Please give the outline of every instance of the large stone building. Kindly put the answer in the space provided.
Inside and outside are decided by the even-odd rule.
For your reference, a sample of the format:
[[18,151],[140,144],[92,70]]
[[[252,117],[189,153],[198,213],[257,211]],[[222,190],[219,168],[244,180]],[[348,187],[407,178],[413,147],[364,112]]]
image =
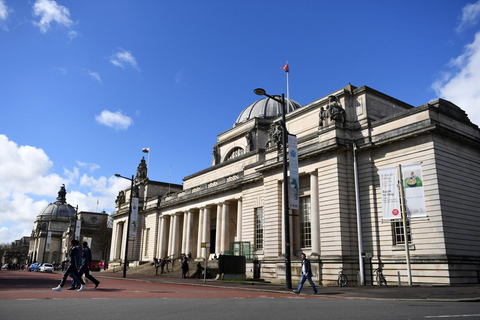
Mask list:
[[[463,110],[450,102],[440,99],[415,107],[365,86],[358,88],[350,85],[304,106],[287,100],[286,126],[289,133],[297,137],[299,168],[299,210],[290,210],[292,273],[295,282],[301,273],[300,256],[303,251],[310,257],[314,271],[314,281],[327,286],[336,282],[338,271],[343,269],[353,283],[358,281],[357,274],[360,269],[359,256],[364,255],[365,283],[370,285],[374,268],[382,267],[388,280],[396,282],[398,273],[402,282],[445,284],[479,282],[480,250],[480,131]],[[161,190],[142,195],[136,236],[129,249],[128,260],[138,263],[160,257],[191,254],[193,258],[202,258],[207,250],[212,254],[245,254],[247,258],[247,277],[253,277],[256,265],[261,278],[275,282],[285,282],[285,254],[282,199],[282,146],[280,138],[281,103],[265,97],[243,110],[231,129],[218,135],[217,142],[213,147],[213,158],[211,167],[185,177],[182,190],[169,194]],[[379,169],[417,163],[421,167],[426,217],[408,219],[406,229],[400,219],[384,220]],[[111,257],[120,261],[124,255],[126,232],[124,226],[129,206],[118,202],[115,213]],[[405,240],[408,242],[412,278],[407,273]],[[201,242],[210,242],[210,249],[202,248]],[[359,253],[359,242],[363,242],[363,252]],[[144,190],[153,182],[147,180]],[[124,190],[128,200],[129,190]]]
[[[77,209],[66,202],[66,190],[63,184],[58,192],[58,196],[55,202],[48,205],[40,212],[35,221],[30,240],[28,259],[28,263],[38,262],[43,263],[51,263],[57,266],[63,261],[68,258],[69,244],[71,240],[75,238],[76,221],[81,220],[79,239],[80,243],[84,241],[89,242],[92,252],[93,260],[108,262],[109,258],[111,235],[111,228],[108,228],[108,216],[105,212],[99,213],[82,211],[77,213]],[[50,232],[50,242],[46,241]]]

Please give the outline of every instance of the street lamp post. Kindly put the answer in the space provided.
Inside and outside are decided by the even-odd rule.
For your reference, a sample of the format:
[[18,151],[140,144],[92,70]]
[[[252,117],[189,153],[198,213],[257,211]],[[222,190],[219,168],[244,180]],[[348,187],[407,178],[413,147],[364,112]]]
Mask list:
[[291,271],[290,242],[290,234],[289,211],[288,186],[287,161],[287,153],[286,148],[288,137],[286,126],[286,108],[285,97],[283,93],[280,100],[278,96],[272,96],[267,94],[265,90],[261,88],[258,88],[253,91],[257,95],[262,95],[270,98],[282,104],[282,140],[283,172],[283,195],[284,217],[285,250],[285,260],[286,282],[286,289],[292,289]]
[[124,260],[123,273],[123,278],[126,278],[127,263],[128,255],[129,231],[130,233],[130,222],[132,207],[132,198],[133,190],[134,178],[133,174],[131,179],[120,175],[121,174],[115,174],[116,177],[123,178],[131,181],[131,186],[129,203],[129,207],[127,223],[126,241],[125,248]]

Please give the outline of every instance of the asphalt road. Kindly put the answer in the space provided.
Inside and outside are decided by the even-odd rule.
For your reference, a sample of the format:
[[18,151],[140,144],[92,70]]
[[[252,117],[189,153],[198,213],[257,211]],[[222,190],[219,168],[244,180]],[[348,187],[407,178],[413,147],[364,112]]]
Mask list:
[[325,298],[325,296],[303,295],[299,296],[287,293],[252,291],[233,288],[217,288],[116,279],[101,278],[101,284],[97,290],[93,290],[93,284],[88,284],[85,292],[67,291],[67,284],[61,292],[55,292],[50,289],[58,285],[62,274],[46,274],[21,271],[1,271],[0,273],[0,319],[5,320],[77,318],[88,319],[131,319],[135,320],[150,318],[183,320],[188,318],[197,320],[210,319],[374,319],[480,319],[480,302],[441,302],[370,299],[351,299]]

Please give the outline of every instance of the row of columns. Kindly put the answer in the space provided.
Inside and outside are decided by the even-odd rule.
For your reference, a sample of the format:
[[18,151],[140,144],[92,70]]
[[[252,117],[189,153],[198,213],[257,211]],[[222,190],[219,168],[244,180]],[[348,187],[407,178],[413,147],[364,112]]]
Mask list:
[[[180,253],[197,253],[193,257],[202,258],[205,256],[205,248],[200,247],[202,242],[210,242],[210,228],[211,210],[212,206],[207,206],[197,209],[192,209],[185,212],[172,215],[161,216],[159,226],[159,236],[158,257],[166,255],[171,256]],[[312,243],[311,252],[319,254],[320,250],[319,202],[319,182],[317,170],[309,172],[311,193],[311,241]],[[215,252],[217,255],[229,250],[229,238],[230,202],[226,201],[216,205],[217,218],[216,221]],[[235,241],[242,241],[242,200],[240,197],[237,201],[237,212],[236,235]],[[195,230],[193,230],[194,215],[197,210],[198,214],[198,223],[196,248],[191,248]],[[180,240],[180,232],[179,225],[182,214],[183,216],[182,237]],[[283,241],[283,253],[285,253],[285,242]],[[284,231],[282,227],[282,240],[284,240]],[[289,225],[293,228],[293,222]],[[167,233],[167,226],[170,227]]]
[[[207,206],[196,209],[191,209],[187,211],[170,215],[164,215],[160,217],[159,225],[158,250],[157,257],[172,256],[178,257],[178,253],[191,253],[197,258],[203,258],[206,252],[206,248],[202,248],[201,243],[210,242],[210,230],[211,210],[212,206]],[[217,255],[229,250],[229,240],[230,202],[226,201],[216,205],[217,219],[216,218],[215,252]],[[241,241],[242,227],[242,200],[240,197],[237,201],[237,218],[236,241]],[[198,226],[197,230],[193,229],[194,215],[198,209]],[[183,215],[182,236],[180,240],[180,234],[179,223]],[[197,232],[196,248],[192,248],[194,235],[195,231]],[[166,230],[169,225],[169,231]]]

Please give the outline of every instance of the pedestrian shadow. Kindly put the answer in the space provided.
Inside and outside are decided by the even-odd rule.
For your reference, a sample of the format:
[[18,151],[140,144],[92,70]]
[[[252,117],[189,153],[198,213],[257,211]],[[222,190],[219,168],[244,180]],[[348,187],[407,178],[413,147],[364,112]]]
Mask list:
[[87,291],[104,292],[117,292],[126,291],[126,289],[116,288],[99,288],[91,290],[87,287]]

